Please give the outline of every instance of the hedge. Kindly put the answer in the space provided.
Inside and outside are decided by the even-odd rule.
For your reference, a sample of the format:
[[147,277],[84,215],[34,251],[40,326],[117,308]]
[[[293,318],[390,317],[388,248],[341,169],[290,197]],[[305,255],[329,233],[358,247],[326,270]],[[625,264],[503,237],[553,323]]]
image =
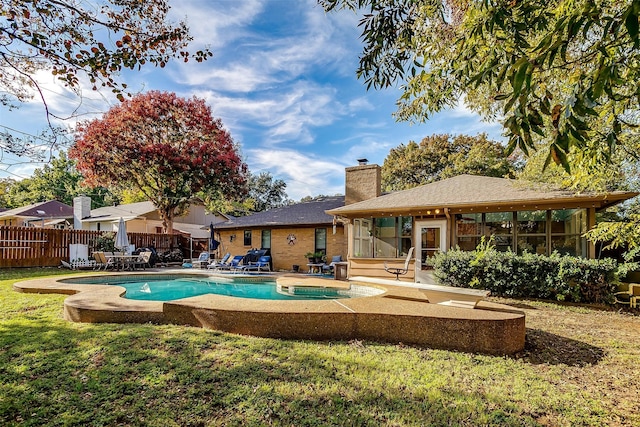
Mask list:
[[591,260],[554,253],[550,256],[527,253],[520,255],[510,252],[499,252],[489,245],[481,245],[473,252],[455,249],[442,253],[438,253],[434,258],[434,274],[440,284],[451,286],[478,288],[489,290],[493,296],[527,297],[589,303],[613,302],[613,293],[617,291],[616,278],[617,263],[614,259]]

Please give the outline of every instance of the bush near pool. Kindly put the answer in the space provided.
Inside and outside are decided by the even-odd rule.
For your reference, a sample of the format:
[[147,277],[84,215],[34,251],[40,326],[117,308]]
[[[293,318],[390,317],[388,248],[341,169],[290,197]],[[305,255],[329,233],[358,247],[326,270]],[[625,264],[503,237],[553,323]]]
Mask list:
[[489,290],[493,296],[528,297],[586,303],[613,303],[613,293],[617,291],[617,262],[612,259],[592,260],[576,257],[559,255],[555,253],[550,256],[527,253],[520,255],[510,252],[500,252],[488,245],[483,248],[481,244],[475,251],[465,251],[458,249],[436,254],[433,261],[435,269],[434,274],[440,284],[449,286],[479,288]]

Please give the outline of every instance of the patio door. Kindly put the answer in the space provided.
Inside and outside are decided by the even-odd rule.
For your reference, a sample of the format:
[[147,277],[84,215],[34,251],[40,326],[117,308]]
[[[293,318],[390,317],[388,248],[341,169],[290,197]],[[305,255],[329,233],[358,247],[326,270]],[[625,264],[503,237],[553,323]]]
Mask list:
[[432,268],[427,262],[437,251],[446,251],[447,220],[424,220],[415,222],[415,269],[415,279],[417,283],[433,283]]

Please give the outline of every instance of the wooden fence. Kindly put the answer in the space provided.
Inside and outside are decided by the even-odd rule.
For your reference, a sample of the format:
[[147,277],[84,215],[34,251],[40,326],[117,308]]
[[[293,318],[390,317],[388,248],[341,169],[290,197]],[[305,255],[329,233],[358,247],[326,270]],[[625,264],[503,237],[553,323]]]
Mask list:
[[[82,244],[87,245],[89,254],[93,253],[98,238],[109,232],[80,230],[65,230],[27,227],[0,226],[0,268],[7,267],[35,267],[60,266],[62,260],[69,262],[69,244]],[[137,248],[150,247],[155,247],[159,253],[179,248],[188,256],[189,246],[189,239],[177,234],[172,235],[141,233],[127,233],[131,244]]]

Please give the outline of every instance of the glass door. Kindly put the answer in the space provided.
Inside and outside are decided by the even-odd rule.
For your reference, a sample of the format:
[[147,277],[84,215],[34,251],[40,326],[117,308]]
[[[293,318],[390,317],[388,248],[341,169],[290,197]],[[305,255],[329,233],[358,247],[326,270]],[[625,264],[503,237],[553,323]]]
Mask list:
[[437,251],[446,251],[446,220],[429,220],[427,221],[416,221],[416,234],[415,239],[416,245],[415,249],[416,263],[415,261],[416,269],[415,275],[417,283],[433,283],[433,279],[431,273],[433,267],[429,264],[428,260],[434,256]]

